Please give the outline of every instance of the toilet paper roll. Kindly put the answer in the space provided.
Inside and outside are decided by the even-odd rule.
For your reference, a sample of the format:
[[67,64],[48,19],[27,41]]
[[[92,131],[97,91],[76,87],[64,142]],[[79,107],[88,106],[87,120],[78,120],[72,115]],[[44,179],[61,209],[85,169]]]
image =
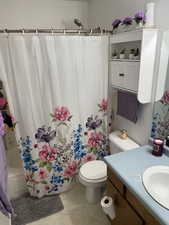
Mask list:
[[115,217],[116,216],[115,211],[114,201],[111,197],[107,196],[106,196],[102,198],[101,202],[101,206],[105,214],[109,216],[112,221]]
[[153,2],[149,2],[151,3],[147,3],[146,8],[146,27],[154,27],[155,23],[154,25],[154,15],[155,3]]

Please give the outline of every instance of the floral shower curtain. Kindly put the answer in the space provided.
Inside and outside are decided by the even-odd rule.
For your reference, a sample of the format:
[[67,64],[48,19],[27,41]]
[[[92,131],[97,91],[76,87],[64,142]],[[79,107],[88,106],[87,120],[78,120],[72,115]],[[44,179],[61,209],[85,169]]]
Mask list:
[[0,37],[0,74],[7,92],[10,108],[17,122],[16,129],[16,133],[23,162],[27,184],[29,191],[32,196],[40,197],[61,192],[69,189],[81,165],[86,162],[95,159],[99,159],[107,154],[107,106],[108,72],[108,37],[104,36],[82,36],[26,35],[11,35]]
[[154,105],[154,113],[153,117],[152,130],[151,137],[156,138],[166,139],[166,138],[169,134],[169,92],[167,89],[164,93],[164,94],[160,101],[156,102]]

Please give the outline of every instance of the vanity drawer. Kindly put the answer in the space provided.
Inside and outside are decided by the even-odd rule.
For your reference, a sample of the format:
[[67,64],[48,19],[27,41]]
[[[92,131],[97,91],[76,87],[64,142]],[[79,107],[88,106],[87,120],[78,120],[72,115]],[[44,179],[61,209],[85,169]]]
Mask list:
[[143,222],[140,218],[130,206],[127,201],[123,198],[119,192],[115,189],[110,181],[107,181],[107,195],[113,198],[114,200],[116,216],[114,220],[111,221],[111,224],[114,225],[143,225]]
[[124,195],[125,189],[124,185],[122,183],[115,174],[115,172],[114,174],[110,168],[108,168],[108,178],[112,184],[113,184],[115,188],[117,188],[118,191],[123,195]]
[[149,225],[160,225],[160,223],[156,220],[155,219],[140,202],[131,192],[127,190],[126,194],[126,198],[127,200],[131,205],[143,219],[146,223],[144,224]]

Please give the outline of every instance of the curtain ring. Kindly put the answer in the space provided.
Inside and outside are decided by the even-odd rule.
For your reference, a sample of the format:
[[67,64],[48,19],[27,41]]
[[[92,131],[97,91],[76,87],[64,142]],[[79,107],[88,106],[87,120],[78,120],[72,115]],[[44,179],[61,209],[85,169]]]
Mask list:
[[5,34],[8,38],[8,34],[7,29],[3,29],[4,36]]
[[35,34],[38,35],[39,35],[38,30],[38,28],[36,28]]
[[54,31],[52,27],[51,30],[51,34],[54,35]]
[[25,33],[25,29],[23,27],[22,31],[22,35],[26,34]]
[[7,34],[7,29],[3,29],[3,33],[6,34]]

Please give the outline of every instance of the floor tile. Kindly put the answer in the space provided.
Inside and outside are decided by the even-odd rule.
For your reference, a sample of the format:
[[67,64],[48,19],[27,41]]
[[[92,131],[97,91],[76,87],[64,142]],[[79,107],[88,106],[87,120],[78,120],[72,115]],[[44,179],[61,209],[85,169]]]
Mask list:
[[79,184],[76,184],[73,189],[68,192],[63,193],[60,195],[62,202],[64,206],[64,210],[50,216],[28,224],[29,225],[110,225],[110,223],[108,219],[103,212],[100,206],[100,204],[94,205],[96,204],[90,204],[86,201],[85,196],[85,190],[83,186]]

